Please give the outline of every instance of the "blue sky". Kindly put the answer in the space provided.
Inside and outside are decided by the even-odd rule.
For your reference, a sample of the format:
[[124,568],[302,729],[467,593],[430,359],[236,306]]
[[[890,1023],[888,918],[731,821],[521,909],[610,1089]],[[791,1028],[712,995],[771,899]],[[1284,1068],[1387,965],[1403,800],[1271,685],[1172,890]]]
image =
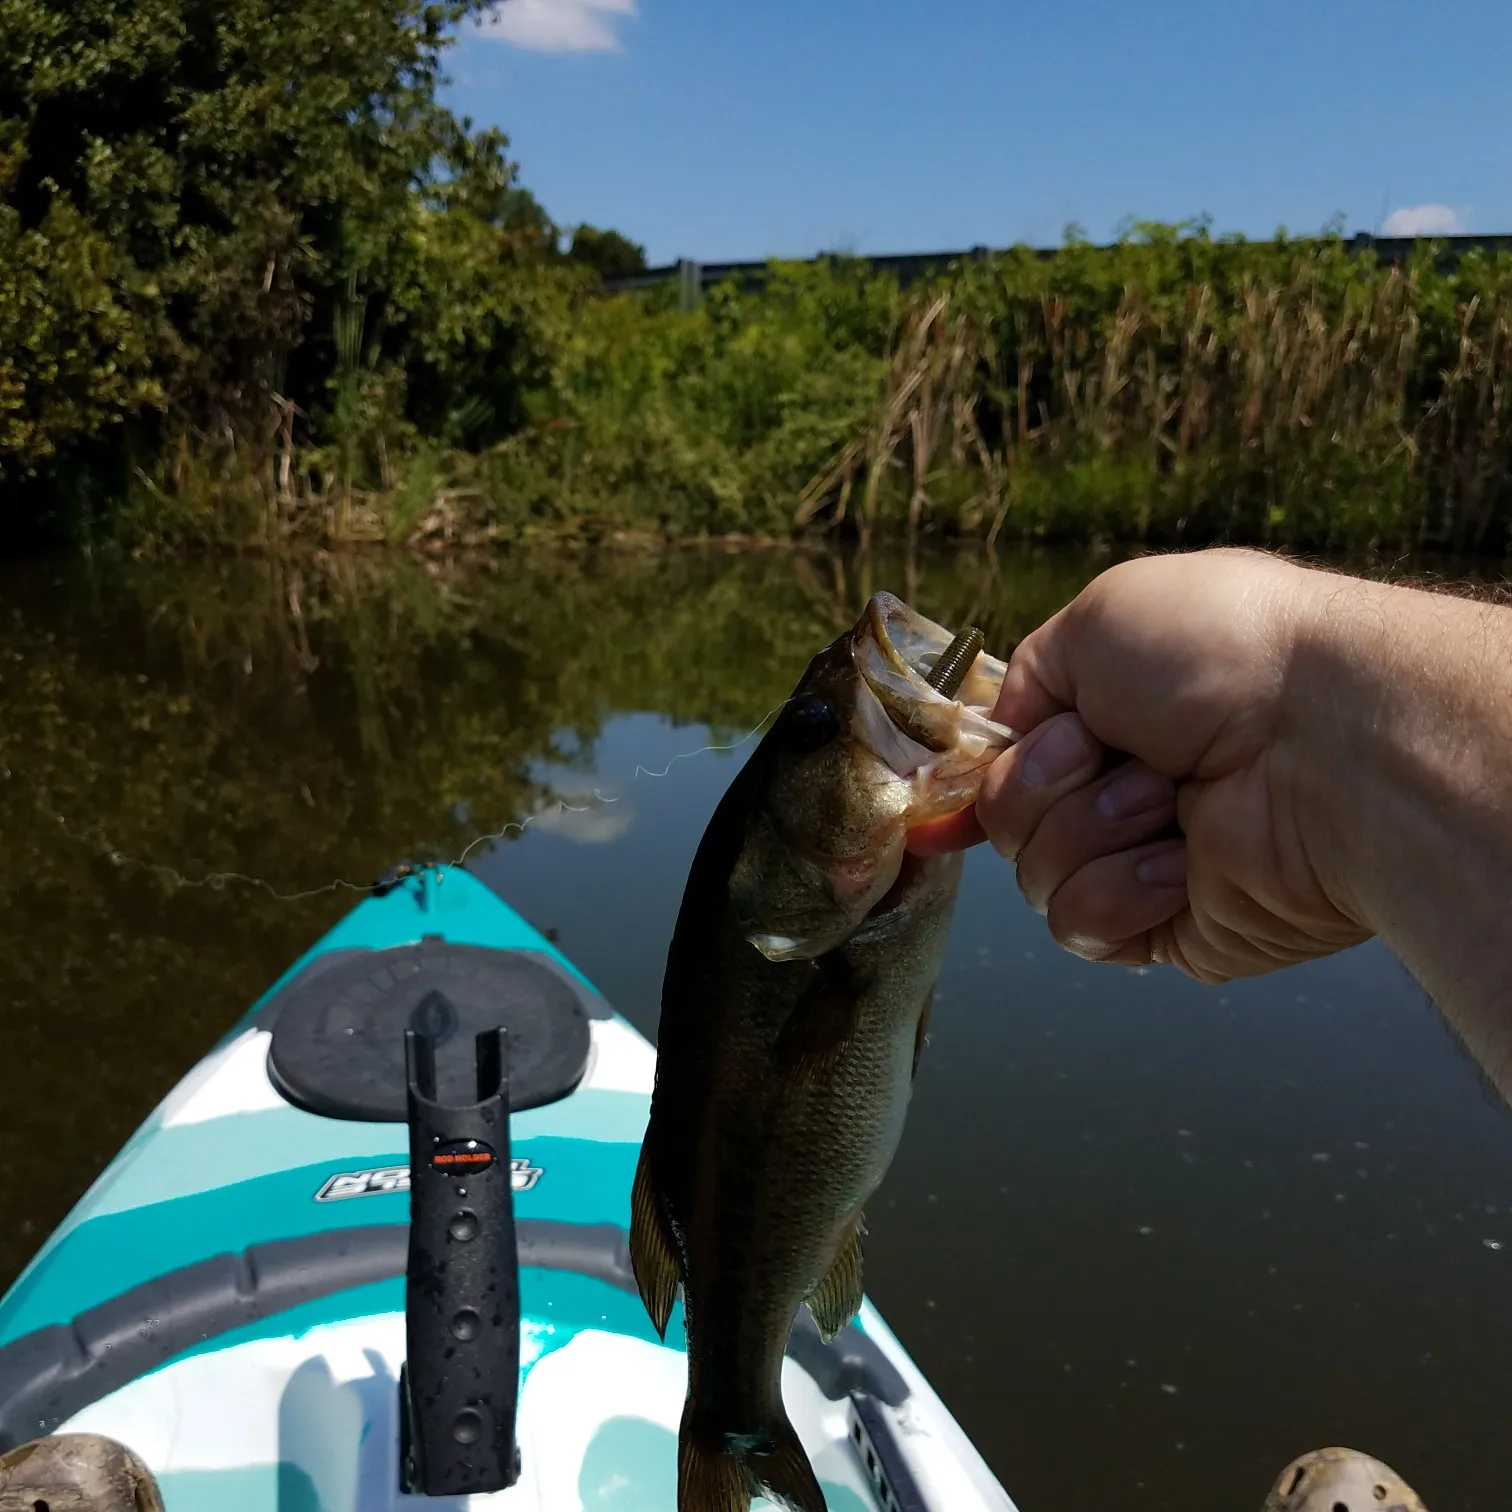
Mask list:
[[611,225],[645,244],[652,262],[812,255],[825,249],[880,253],[1058,241],[1068,221],[1102,241],[1128,216],[1172,220],[1207,212],[1218,229],[1266,236],[1279,225],[1306,233],[1342,213],[1348,230],[1512,231],[1512,0],[1048,0],[701,0],[504,0],[490,24],[464,35],[451,57],[450,104],[509,133],[524,179],[559,223]]

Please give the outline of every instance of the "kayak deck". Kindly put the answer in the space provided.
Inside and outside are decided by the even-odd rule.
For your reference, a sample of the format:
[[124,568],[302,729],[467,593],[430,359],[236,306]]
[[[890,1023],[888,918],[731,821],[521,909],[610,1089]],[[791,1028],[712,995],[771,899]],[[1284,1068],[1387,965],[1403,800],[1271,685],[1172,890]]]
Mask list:
[[[465,871],[426,873],[360,905],[295,965],[146,1121],[0,1304],[0,1451],[49,1432],[97,1433],[128,1445],[156,1474],[168,1512],[372,1512],[404,1507],[669,1509],[675,1505],[676,1437],[687,1380],[679,1313],[660,1342],[636,1293],[626,1247],[629,1195],[654,1077],[655,1051],[549,943]],[[464,977],[485,996],[544,994],[567,1034],[521,1047],[532,1070],[509,1122],[520,1272],[520,1480],[506,1491],[455,1498],[413,1497],[399,1491],[399,1372],[405,1358],[405,1271],[409,1210],[407,1125],[362,1114],[393,1108],[393,1054],[402,1068],[402,1035],[361,1030],[424,1006],[438,971],[458,1020],[442,1037],[467,1044],[474,1007]],[[796,1323],[784,1370],[784,1398],[833,1511],[1009,1508],[1012,1503],[869,1303],[833,1344],[824,1345],[805,1309]]]

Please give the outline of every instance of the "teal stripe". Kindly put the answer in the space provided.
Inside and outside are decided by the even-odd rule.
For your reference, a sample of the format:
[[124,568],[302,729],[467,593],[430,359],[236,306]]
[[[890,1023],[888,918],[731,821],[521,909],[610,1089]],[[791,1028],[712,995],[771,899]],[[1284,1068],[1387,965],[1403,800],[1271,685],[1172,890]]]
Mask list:
[[405,1163],[378,1160],[407,1147],[407,1132],[403,1124],[376,1124],[336,1121],[288,1107],[234,1115],[197,1124],[161,1128],[126,1160],[117,1164],[78,1216],[83,1221],[251,1181],[274,1172],[329,1162]]
[[[162,1128],[116,1164],[69,1221],[68,1227],[99,1217],[257,1179],[272,1172],[324,1162],[405,1164],[407,1157],[392,1155],[407,1148],[407,1131],[403,1125],[331,1120],[290,1107],[233,1115],[196,1124]],[[515,1144],[539,1137],[576,1138],[592,1142],[640,1143],[649,1113],[649,1099],[644,1094],[587,1089],[559,1102],[512,1116],[511,1131]]]
[[316,1299],[254,1323],[248,1324],[192,1346],[168,1361],[165,1365],[263,1340],[277,1338],[302,1338],[316,1328],[404,1312],[404,1282],[402,1277],[394,1277]]
[[[522,1347],[523,1373],[537,1360],[556,1350],[585,1329],[596,1329],[660,1344],[639,1297],[598,1279],[568,1272],[524,1266],[521,1271],[521,1314],[534,1347]],[[268,1339],[303,1338],[317,1329],[388,1315],[403,1316],[405,1287],[400,1277],[336,1293],[220,1335],[185,1350],[162,1366]],[[679,1301],[668,1327],[668,1341],[676,1348],[682,1343],[682,1315]]]
[[558,1102],[512,1115],[510,1119],[511,1138],[514,1143],[541,1138],[573,1139],[590,1143],[632,1144],[639,1148],[649,1118],[650,1098],[648,1093],[602,1090],[588,1088]]
[[325,1507],[308,1473],[295,1465],[282,1463],[274,1465],[245,1466],[222,1470],[168,1471],[157,1477],[165,1512],[337,1512]]
[[[41,1327],[62,1322],[144,1282],[205,1259],[255,1244],[323,1231],[408,1221],[408,1199],[405,1193],[378,1195],[329,1204],[315,1203],[314,1196],[329,1177],[350,1166],[345,1163],[302,1166],[200,1194],[97,1217],[78,1226],[57,1245],[46,1264],[30,1271],[0,1305],[0,1345]],[[628,1226],[630,1190],[639,1149],[634,1145],[547,1138],[518,1140],[513,1151],[544,1171],[536,1186],[515,1198],[518,1217]],[[378,1153],[373,1165],[407,1163],[403,1148]]]

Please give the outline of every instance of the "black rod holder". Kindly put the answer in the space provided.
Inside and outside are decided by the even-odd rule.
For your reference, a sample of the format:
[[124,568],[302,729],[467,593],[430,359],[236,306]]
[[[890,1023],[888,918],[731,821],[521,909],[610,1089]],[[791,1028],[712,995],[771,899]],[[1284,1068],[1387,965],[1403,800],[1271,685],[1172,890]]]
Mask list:
[[406,1282],[407,1361],[400,1380],[401,1490],[413,1495],[454,1496],[499,1491],[515,1484],[520,1468],[516,1437],[520,1323],[518,1253],[512,1201],[507,1030],[500,1028],[477,1035],[477,1102],[448,1107],[437,1100],[434,1042],[428,1034],[406,1029],[411,1221]]

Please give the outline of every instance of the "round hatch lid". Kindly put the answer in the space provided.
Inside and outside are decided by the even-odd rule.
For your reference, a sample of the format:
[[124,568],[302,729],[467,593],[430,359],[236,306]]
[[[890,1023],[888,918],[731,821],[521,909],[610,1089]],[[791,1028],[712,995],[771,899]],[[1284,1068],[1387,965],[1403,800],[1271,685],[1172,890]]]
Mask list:
[[558,1100],[574,1090],[585,1072],[590,1048],[589,1018],[606,1014],[601,1001],[543,953],[453,944],[434,936],[411,946],[338,952],[319,958],[280,990],[258,1016],[265,1026],[273,1020],[268,1072],[281,1093],[296,1105],[328,1118],[399,1123],[408,1119],[404,1034],[409,1027],[429,1033],[436,1043],[437,1098],[444,1104],[471,1105],[476,1099],[475,1036],[502,1025],[509,1033],[510,1109],[517,1111]]

